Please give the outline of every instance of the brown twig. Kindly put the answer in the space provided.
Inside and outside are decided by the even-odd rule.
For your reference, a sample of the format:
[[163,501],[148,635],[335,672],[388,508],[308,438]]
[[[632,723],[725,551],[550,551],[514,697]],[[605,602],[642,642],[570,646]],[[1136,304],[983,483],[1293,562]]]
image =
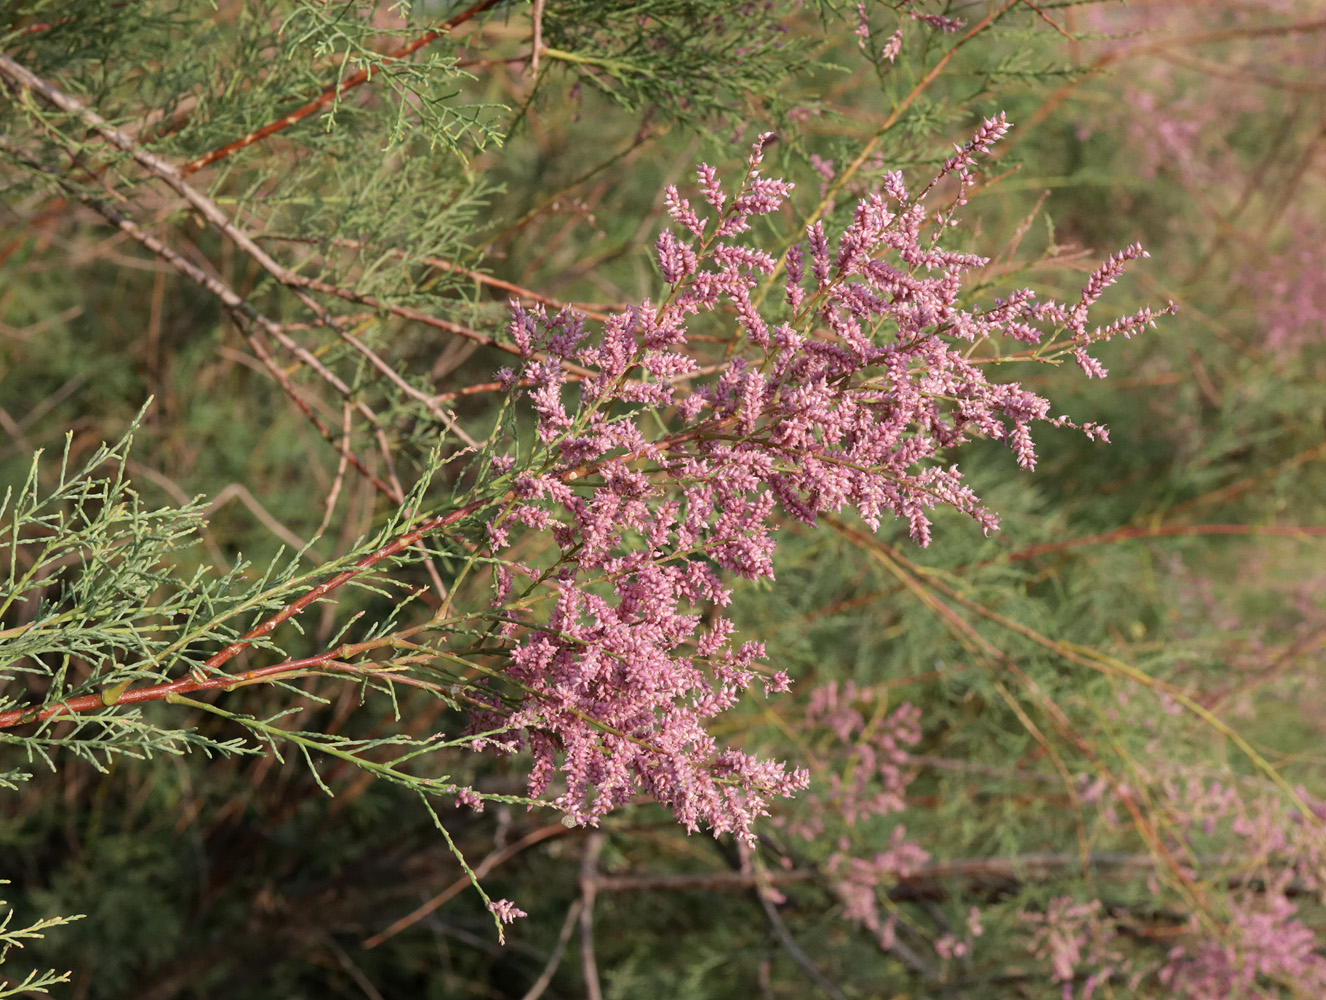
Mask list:
[[[373,948],[423,919],[473,883],[470,875],[462,875],[443,891],[410,913],[396,921],[384,930],[364,941],[362,946],[367,949]],[[481,879],[501,864],[530,847],[548,838],[569,834],[569,829],[559,823],[537,828],[519,840],[487,855],[473,870],[473,879]]]
[[[430,256],[418,257],[421,263],[438,270],[463,276],[479,284],[504,291],[515,297],[558,309],[567,308],[601,322],[607,321],[611,315],[599,304],[584,302],[567,302],[543,295],[529,288],[464,267],[444,259]],[[337,236],[330,241],[337,247],[352,250],[364,250],[368,245],[361,241]],[[305,244],[315,242],[313,238],[266,234],[262,234],[259,239]],[[387,248],[381,252],[401,260],[408,256],[404,250]]]
[[796,941],[777,908],[776,902],[780,901],[772,888],[767,872],[758,866],[754,853],[750,847],[739,841],[737,845],[742,868],[740,873],[751,878],[750,888],[757,898],[771,930],[784,950],[793,961],[816,986],[833,1000],[846,1000],[845,995],[819,969]]
[[1154,538],[1208,536],[1271,536],[1301,538],[1326,536],[1326,526],[1218,524],[1136,526],[1059,541],[1028,546],[1002,557],[1006,561],[1020,561],[1032,559],[1042,555],[1088,546],[1110,544],[1121,541]]
[[217,297],[228,310],[241,321],[241,328],[254,354],[287,395],[334,447],[383,493],[400,502],[404,495],[398,483],[391,486],[380,479],[353,453],[342,449],[326,424],[318,417],[256,335],[243,321],[249,321],[297,356],[305,355],[315,370],[347,399],[351,398],[351,390],[287,334],[282,326],[256,310],[219,278],[206,272],[111,206],[79,191],[71,184],[0,136],[0,146],[32,168],[48,174],[64,189],[161,260]]
[[530,75],[537,78],[542,44],[542,23],[545,0],[533,0],[532,15],[532,25],[533,23],[530,62]]
[[1043,20],[1062,36],[1070,41],[1077,41],[1075,37],[1047,15],[1039,6],[1030,0],[1021,0],[1025,5],[1035,12],[1038,17]]
[[351,432],[352,409],[348,403],[343,403],[342,416],[341,452],[336,471],[324,502],[325,512],[314,537],[324,534],[329,526],[345,479]]
[[544,968],[526,993],[522,996],[521,1000],[538,1000],[551,984],[552,978],[560,964],[571,937],[577,925],[579,916],[583,909],[583,902],[578,897],[569,907],[557,940]]
[[[323,325],[334,331],[366,359],[381,374],[407,395],[424,405],[433,417],[464,440],[466,436],[455,426],[455,416],[445,413],[431,397],[412,386],[378,355],[345,329],[339,320],[331,315],[303,289],[308,286],[267,253],[209,198],[184,181],[183,176],[172,164],[138,146],[134,141],[99,115],[5,55],[0,54],[0,74],[20,86],[29,88],[53,106],[77,116],[107,142],[132,157],[140,166],[173,190],[281,284],[289,288]],[[264,328],[346,399],[354,401],[356,408],[379,433],[379,444],[390,469],[391,457],[377,415],[345,383],[306,349],[273,324]],[[233,301],[225,303],[232,308],[249,309],[240,297],[232,291]]]
[[599,883],[598,861],[607,838],[601,830],[592,830],[586,838],[581,861],[579,884],[581,908],[579,916],[582,975],[585,983],[586,1000],[603,1000],[595,954],[593,932],[593,911]]
[[[300,275],[289,274],[291,284],[374,308],[385,310],[398,317],[421,323],[495,349],[514,356],[522,356],[516,345],[504,343],[489,335],[408,307],[382,301],[368,295]],[[562,359],[557,359],[563,369],[582,378],[592,377],[598,373]],[[547,356],[537,352],[531,356],[540,360],[548,360]]]

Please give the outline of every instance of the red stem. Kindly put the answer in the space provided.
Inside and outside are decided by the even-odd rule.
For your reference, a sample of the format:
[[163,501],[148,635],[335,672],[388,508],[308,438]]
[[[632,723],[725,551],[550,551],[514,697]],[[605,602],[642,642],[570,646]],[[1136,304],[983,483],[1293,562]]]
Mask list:
[[253,670],[243,674],[212,677],[199,676],[202,671],[215,671],[254,641],[269,634],[277,627],[365,570],[413,545],[429,533],[454,523],[490,503],[486,500],[477,500],[451,512],[428,519],[409,532],[357,561],[354,565],[322,582],[207,660],[203,667],[178,681],[124,691],[109,703],[100,693],[67,700],[46,709],[26,708],[0,713],[0,729],[47,720],[52,717],[141,702],[166,700],[170,695],[232,687],[237,684],[310,667],[333,668],[332,661],[349,652],[358,652],[367,647],[362,644],[346,645],[317,656]]

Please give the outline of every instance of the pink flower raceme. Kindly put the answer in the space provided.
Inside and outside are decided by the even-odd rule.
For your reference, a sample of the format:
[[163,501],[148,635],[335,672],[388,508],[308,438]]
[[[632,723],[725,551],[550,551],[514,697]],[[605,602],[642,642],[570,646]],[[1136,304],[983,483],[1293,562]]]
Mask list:
[[502,925],[511,923],[519,918],[529,916],[526,912],[520,909],[508,899],[500,899],[488,902],[488,910],[497,917],[498,925],[499,942],[505,945],[505,937]]
[[[642,791],[668,806],[685,825],[752,839],[752,824],[771,800],[805,786],[806,774],[720,746],[704,727],[760,678],[768,691],[786,688],[787,677],[760,670],[761,645],[734,642],[734,624],[714,611],[730,602],[723,575],[772,580],[775,525],[781,512],[806,522],[850,506],[874,529],[887,518],[903,518],[917,543],[930,541],[929,511],[941,504],[968,513],[988,532],[997,525],[946,454],[974,436],[1004,441],[1024,468],[1035,464],[1030,424],[1051,419],[1048,401],[1016,385],[989,382],[973,348],[997,337],[1027,344],[1047,344],[1046,321],[1067,329],[1079,348],[1150,322],[1150,312],[1088,334],[1084,312],[1135,248],[1107,262],[1071,310],[1020,291],[984,310],[965,309],[959,299],[963,274],[986,264],[982,257],[944,250],[924,230],[947,228],[953,208],[933,217],[896,174],[858,203],[851,222],[834,242],[817,221],[788,256],[781,277],[775,256],[738,238],[750,230],[750,218],[778,210],[793,185],[760,176],[767,134],[754,145],[743,181],[729,198],[709,165],[697,171],[707,218],[673,187],[664,202],[679,231],[660,234],[656,258],[669,288],[659,304],[647,301],[609,318],[597,340],[585,338],[582,316],[511,304],[510,338],[526,359],[521,372],[503,374],[503,382],[524,385],[542,449],[515,474],[509,499],[488,529],[498,559],[515,525],[550,533],[559,553],[551,566],[527,571],[516,602],[501,617],[515,699],[475,720],[482,730],[508,726],[534,757],[531,794],[562,786],[555,803],[576,823],[589,824]],[[942,169],[957,172],[964,194],[975,159],[1009,128],[1003,116],[987,121]],[[704,318],[729,330],[730,356],[708,369],[689,328]],[[568,368],[593,372],[572,389]],[[770,284],[781,279],[783,295],[767,296]]]

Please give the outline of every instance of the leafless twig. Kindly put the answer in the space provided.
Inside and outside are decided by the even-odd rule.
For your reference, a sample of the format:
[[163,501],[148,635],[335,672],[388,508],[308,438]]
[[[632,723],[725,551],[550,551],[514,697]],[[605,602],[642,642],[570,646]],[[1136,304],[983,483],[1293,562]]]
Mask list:
[[602,831],[594,830],[586,837],[580,872],[581,909],[579,913],[581,961],[587,1000],[603,1000],[595,955],[593,935],[593,910],[598,887],[599,874],[597,865],[606,839]]
[[583,909],[583,901],[577,897],[570,906],[557,940],[546,964],[539,976],[524,995],[521,1000],[538,1000],[548,988],[557,969],[560,964]]
[[793,961],[819,989],[834,1000],[846,1000],[845,995],[822,973],[796,941],[775,905],[782,898],[776,896],[767,877],[769,873],[759,868],[753,851],[744,843],[738,842],[743,874],[749,874],[753,880],[752,888],[763,910],[771,930],[784,950]]

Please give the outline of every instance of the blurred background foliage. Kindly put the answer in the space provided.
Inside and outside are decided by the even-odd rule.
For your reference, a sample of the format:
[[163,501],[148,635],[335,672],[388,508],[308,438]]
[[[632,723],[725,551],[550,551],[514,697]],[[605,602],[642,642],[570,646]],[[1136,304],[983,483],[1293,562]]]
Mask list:
[[[1185,926],[1194,891],[1156,844],[1190,843],[1191,801],[1165,783],[1219,779],[1258,800],[1270,783],[1211,721],[1231,725],[1285,781],[1321,796],[1326,336],[1321,281],[1326,212],[1321,4],[921,3],[916,9],[966,20],[955,34],[907,18],[907,4],[869,3],[870,36],[858,43],[856,4],[576,0],[497,4],[402,64],[382,57],[466,5],[272,2],[112,3],[12,3],[0,16],[0,49],[179,166],[272,121],[364,64],[384,71],[298,125],[199,169],[193,179],[293,271],[361,294],[342,305],[357,334],[414,385],[441,394],[491,382],[501,355],[390,311],[396,305],[498,335],[510,289],[473,278],[471,271],[602,313],[659,293],[652,252],[667,183],[689,186],[698,160],[734,167],[756,132],[776,131],[767,171],[798,182],[777,246],[821,200],[825,179],[873,149],[828,213],[841,226],[857,194],[892,169],[922,182],[983,117],[1004,109],[1015,124],[951,241],[992,258],[975,301],[1024,287],[1069,300],[1101,259],[1137,239],[1152,252],[1106,299],[1118,311],[1175,300],[1181,313],[1144,337],[1104,348],[1105,383],[1056,366],[1014,373],[1062,412],[1111,427],[1109,447],[1067,431],[1039,433],[1040,465],[1026,474],[994,445],[969,448],[963,469],[1003,524],[989,539],[959,516],[939,517],[932,547],[918,551],[898,528],[783,529],[776,586],[737,590],[737,620],[795,680],[794,695],[742,704],[719,724],[722,737],[812,768],[823,833],[799,838],[809,805],[794,800],[769,822],[756,862],[774,890],[754,888],[733,845],[685,832],[659,807],[641,802],[590,834],[514,804],[440,815],[488,891],[528,910],[499,947],[481,902],[415,797],[324,758],[311,770],[295,753],[58,760],[0,796],[0,874],[19,919],[86,914],[9,955],[2,974],[18,983],[29,968],[73,969],[66,997],[650,997],[1060,997],[1047,963],[1028,953],[1026,920],[1056,897],[1103,900],[1138,966],[1163,957]],[[19,145],[84,189],[111,188],[132,200],[136,219],[274,316],[297,323],[301,311],[250,259],[69,117],[24,104],[12,90],[0,98],[6,142],[0,208],[0,483],[18,488],[39,449],[79,462],[123,435],[150,398],[125,469],[145,509],[205,503],[199,545],[172,554],[178,579],[201,567],[266,566],[322,531],[302,568],[342,555],[381,526],[392,501],[354,477],[328,515],[338,456],[258,365],[216,299],[134,246],[13,154]],[[904,810],[849,826],[829,787],[857,752],[806,721],[814,690],[851,681],[879,714],[909,702],[921,711]],[[289,725],[350,736],[459,729],[444,704],[402,697],[402,721],[354,687],[312,677],[298,689],[242,688],[219,703],[262,717],[293,707]],[[899,922],[891,951],[849,920],[826,872],[837,852],[873,857],[901,825],[931,861],[879,894]],[[342,343],[323,336],[307,346],[385,414],[399,480],[408,486],[426,465],[440,425]],[[356,611],[379,616],[391,598],[364,592],[312,616],[281,648],[290,657],[318,652]],[[443,769],[483,790],[520,794],[520,763],[451,750]],[[241,734],[227,721],[155,704],[142,717],[222,742]],[[495,392],[445,401],[477,436],[495,420]],[[1222,924],[1221,893],[1248,856],[1199,874],[1212,923]],[[966,954],[944,957],[935,942],[964,936],[973,905],[985,926]],[[1160,995],[1157,980],[1107,982],[1113,996]],[[1218,830],[1200,852],[1248,851],[1240,838]],[[1192,712],[1139,678],[1168,683],[1210,716]],[[901,21],[905,39],[895,62],[881,51]],[[42,692],[6,680],[17,701]],[[337,401],[322,415],[340,433]]]

